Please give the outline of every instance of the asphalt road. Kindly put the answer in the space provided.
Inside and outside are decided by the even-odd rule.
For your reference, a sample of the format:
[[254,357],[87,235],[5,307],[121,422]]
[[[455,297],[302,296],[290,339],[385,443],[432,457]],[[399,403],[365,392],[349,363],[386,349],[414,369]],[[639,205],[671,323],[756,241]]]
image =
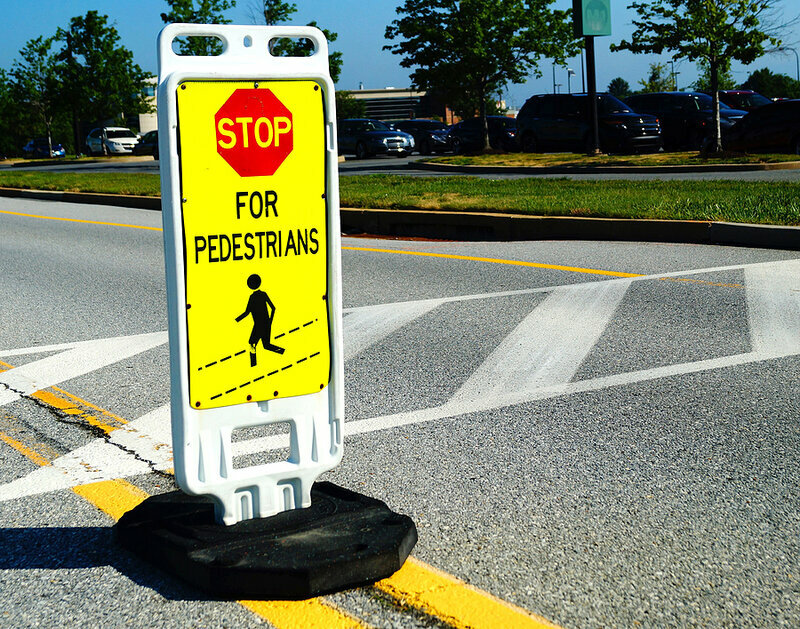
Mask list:
[[[345,458],[327,479],[381,499],[414,519],[421,535],[413,556],[480,589],[564,627],[800,627],[800,427],[800,260],[796,252],[710,246],[593,242],[452,243],[345,238],[343,253],[346,414]],[[0,198],[0,360],[8,365],[0,380],[0,626],[261,627],[262,617],[237,602],[213,601],[116,547],[110,538],[113,519],[94,505],[92,489],[120,478],[151,494],[174,489],[163,448],[146,445],[168,440],[168,362],[160,214],[156,212]],[[370,627],[455,627],[373,588],[361,588],[324,599]],[[124,420],[137,431],[134,445],[100,428]],[[53,408],[68,395],[78,410]]]
[[[790,170],[684,173],[652,173],[594,174],[588,173],[566,174],[505,174],[497,173],[472,175],[480,178],[495,179],[517,179],[530,177],[551,178],[567,178],[577,180],[734,180],[747,181],[800,181],[800,169]],[[414,164],[424,157],[416,155],[401,158],[385,156],[378,156],[363,160],[357,160],[351,156],[339,165],[340,176],[380,174],[392,174],[410,176],[443,177],[451,174],[421,169]],[[159,170],[158,162],[147,157],[137,161],[125,160],[66,165],[24,166],[26,170],[30,169],[51,172],[124,172],[157,174]],[[11,167],[0,162],[0,170]]]

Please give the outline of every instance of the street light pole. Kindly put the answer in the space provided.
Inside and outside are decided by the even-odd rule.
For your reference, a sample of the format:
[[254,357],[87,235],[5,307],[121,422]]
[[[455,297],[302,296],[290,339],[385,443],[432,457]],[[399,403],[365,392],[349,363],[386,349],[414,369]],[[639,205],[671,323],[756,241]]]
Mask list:
[[789,47],[780,47],[776,50],[781,51],[792,51],[796,58],[796,72],[797,80],[800,81],[800,55],[798,55],[798,51],[796,49]]
[[570,68],[567,68],[568,88],[568,93],[572,94],[571,93],[571,76],[575,75],[575,71]]

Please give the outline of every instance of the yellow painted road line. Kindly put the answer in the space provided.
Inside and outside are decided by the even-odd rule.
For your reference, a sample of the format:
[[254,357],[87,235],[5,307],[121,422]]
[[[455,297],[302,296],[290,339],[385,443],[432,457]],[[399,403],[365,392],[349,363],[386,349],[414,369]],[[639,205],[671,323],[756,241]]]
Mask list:
[[[335,607],[326,603],[320,599],[311,599],[306,601],[269,602],[265,601],[239,601],[243,606],[280,629],[368,629],[368,626]],[[72,487],[72,491],[83,498],[115,520],[119,520],[126,512],[134,508],[149,496],[145,491],[123,479],[116,479]],[[39,466],[49,466],[52,460],[0,431],[0,441],[9,445]],[[125,421],[115,415],[62,390],[57,390],[74,400],[78,400],[105,415],[115,417],[125,423]],[[64,410],[62,398],[50,394],[37,398],[45,404],[56,403],[59,410]],[[0,362],[3,367],[12,367],[4,363]],[[39,390],[36,394],[46,393]]]
[[616,277],[642,277],[644,274],[637,274],[603,270],[557,265],[511,260],[466,256],[450,254],[445,254],[388,249],[344,246],[341,249],[354,251],[397,254],[439,258],[444,259],[484,262],[498,264],[555,270]]
[[119,520],[123,515],[145,500],[150,495],[124,479],[107,480],[73,487],[72,491],[85,499],[115,520]]
[[1,210],[0,213],[5,214],[33,218],[80,223],[99,225],[131,228],[155,231],[163,231],[162,228],[127,224],[116,223],[96,221],[81,219],[76,219],[60,217],[53,217]]
[[471,586],[416,559],[410,557],[401,569],[391,577],[374,584],[377,588],[398,600],[436,617],[451,626],[458,629],[560,629],[556,625],[547,620]]
[[323,603],[317,598],[304,601],[255,601],[243,600],[238,602],[243,606],[281,629],[365,629],[366,625],[342,611],[328,604]]

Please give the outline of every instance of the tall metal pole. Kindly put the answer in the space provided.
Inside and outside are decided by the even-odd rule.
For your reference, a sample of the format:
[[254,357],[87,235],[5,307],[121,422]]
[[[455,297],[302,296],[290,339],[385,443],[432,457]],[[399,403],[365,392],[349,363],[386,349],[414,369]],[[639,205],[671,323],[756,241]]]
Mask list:
[[598,114],[597,109],[597,97],[596,80],[595,61],[594,36],[586,36],[585,40],[587,71],[588,89],[592,126],[590,147],[589,154],[596,155],[600,153]]
[[585,75],[584,62],[584,51],[582,50],[580,51],[581,61],[581,69],[582,89],[582,93],[586,93]]
[[556,92],[556,64],[554,61],[552,65],[553,86],[553,94],[557,93]]

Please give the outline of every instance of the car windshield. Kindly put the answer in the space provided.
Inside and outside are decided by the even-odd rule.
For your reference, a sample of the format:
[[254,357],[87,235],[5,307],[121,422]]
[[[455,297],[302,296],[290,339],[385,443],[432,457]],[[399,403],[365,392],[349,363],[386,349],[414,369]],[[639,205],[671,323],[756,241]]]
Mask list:
[[711,96],[703,94],[693,94],[692,97],[692,101],[695,107],[699,110],[705,111],[709,111],[713,109],[713,100]]
[[106,133],[107,138],[136,138],[136,135],[131,131],[127,129],[109,129]]
[[724,95],[725,100],[732,106],[735,108],[743,109],[748,108],[756,108],[771,103],[769,99],[757,93],[747,94],[733,94],[729,93]]
[[384,123],[380,121],[376,120],[366,120],[359,123],[358,127],[358,131],[364,132],[373,131],[392,131],[391,127]]
[[626,113],[632,112],[631,109],[624,103],[615,97],[609,94],[605,94],[601,95],[598,95],[598,113],[603,114]]

